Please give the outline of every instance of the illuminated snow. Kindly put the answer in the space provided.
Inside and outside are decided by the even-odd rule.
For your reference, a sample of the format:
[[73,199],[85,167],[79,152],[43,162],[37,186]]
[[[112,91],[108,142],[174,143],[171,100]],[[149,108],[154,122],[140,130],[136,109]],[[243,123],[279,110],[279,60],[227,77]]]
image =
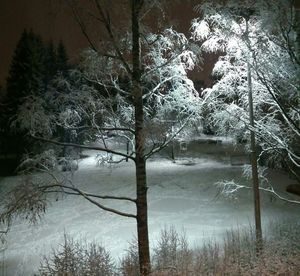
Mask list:
[[[249,225],[253,217],[252,197],[249,191],[239,192],[239,198],[235,201],[217,197],[217,189],[213,184],[218,181],[235,179],[241,181],[242,166],[231,166],[225,155],[218,158],[212,158],[207,155],[202,158],[178,158],[174,164],[171,160],[159,158],[149,160],[148,165],[149,205],[149,225],[151,245],[153,245],[162,227],[173,225],[179,232],[184,229],[191,245],[200,245],[205,240],[212,239],[221,240],[224,231],[240,225]],[[78,197],[70,196],[62,200],[54,201],[41,222],[37,227],[30,227],[25,221],[19,221],[14,224],[7,238],[7,249],[0,254],[1,259],[4,263],[7,275],[32,275],[37,268],[41,260],[41,256],[48,253],[51,248],[56,248],[58,243],[62,242],[64,231],[75,238],[98,242],[107,247],[112,253],[116,260],[124,254],[124,250],[135,235],[135,220],[124,218],[103,211]],[[81,160],[79,164],[79,169],[73,176],[74,184],[87,191],[105,194],[134,196],[135,192],[134,175],[134,167],[132,162],[97,167],[95,158],[96,152],[88,151],[89,157]],[[262,204],[263,220],[289,216],[297,216],[299,212],[299,207],[282,203],[278,201],[271,202],[269,197],[265,196]],[[134,208],[129,203],[105,201],[107,205],[121,210],[134,212]],[[293,182],[279,173],[272,172],[270,178],[273,184],[289,184]],[[15,183],[21,177],[8,177],[0,180],[0,187],[4,188]]]

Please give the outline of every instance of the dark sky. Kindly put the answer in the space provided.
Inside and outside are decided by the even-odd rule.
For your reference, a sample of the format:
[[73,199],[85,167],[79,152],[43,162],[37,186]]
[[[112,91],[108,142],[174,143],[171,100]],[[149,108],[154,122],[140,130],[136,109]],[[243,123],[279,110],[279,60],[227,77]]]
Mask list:
[[69,52],[73,57],[78,52],[80,48],[84,47],[86,44],[73,19],[68,12],[63,6],[54,5],[52,1],[46,0],[0,0],[0,32],[1,36],[0,51],[0,84],[4,85],[13,52],[24,28],[28,29],[32,28],[35,33],[40,34],[45,41],[52,39],[58,42],[61,38],[66,44]]
[[[1,36],[0,51],[0,85],[4,86],[13,52],[24,28],[28,29],[32,28],[34,32],[41,35],[44,41],[48,41],[51,39],[56,42],[62,39],[67,47],[68,53],[71,58],[75,58],[80,52],[80,50],[88,45],[85,39],[81,33],[77,24],[72,16],[70,11],[65,5],[63,0],[0,0],[0,32]],[[192,8],[202,0],[182,0],[177,2],[176,7],[169,9],[170,17],[177,22],[177,30],[188,33],[191,19],[197,16]],[[207,76],[202,76],[201,72],[198,79],[207,78]],[[170,0],[170,3],[174,3],[174,0]],[[83,0],[83,3],[87,1]]]

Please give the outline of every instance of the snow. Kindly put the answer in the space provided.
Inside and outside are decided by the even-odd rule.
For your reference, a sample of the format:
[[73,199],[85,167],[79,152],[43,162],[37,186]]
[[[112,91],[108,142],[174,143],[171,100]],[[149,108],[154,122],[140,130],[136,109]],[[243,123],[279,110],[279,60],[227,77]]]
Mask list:
[[[225,231],[239,226],[248,225],[253,221],[252,195],[250,191],[239,192],[239,196],[235,201],[226,199],[221,196],[217,197],[217,188],[213,184],[221,180],[236,180],[244,184],[248,181],[241,178],[242,172],[242,166],[231,166],[230,162],[221,158],[217,159],[206,156],[202,158],[177,158],[176,162],[160,157],[150,159],[147,164],[149,195],[149,231],[152,248],[162,228],[170,226],[174,226],[179,232],[184,231],[191,245],[200,245],[209,239],[221,240]],[[75,238],[90,241],[95,241],[105,246],[117,260],[124,254],[124,250],[135,237],[136,227],[134,219],[120,217],[101,210],[77,196],[69,196],[61,200],[55,202],[50,206],[43,219],[37,226],[29,226],[25,221],[16,221],[7,237],[6,250],[0,251],[0,260],[4,265],[4,275],[32,275],[36,272],[43,255],[47,254],[62,241],[64,232]],[[79,170],[74,173],[73,178],[74,184],[86,191],[104,194],[130,196],[135,197],[135,172],[133,162],[126,162],[101,166],[96,164],[96,152],[90,151],[85,153],[90,156],[79,161]],[[264,224],[269,220],[288,217],[295,218],[299,215],[299,206],[285,204],[279,201],[271,201],[268,196],[262,195],[262,217]],[[284,192],[284,186],[294,182],[282,173],[270,171],[269,176],[270,181]],[[135,212],[134,204],[123,202],[113,202],[106,199],[106,205],[127,212]],[[20,181],[20,176],[0,178],[0,191]]]

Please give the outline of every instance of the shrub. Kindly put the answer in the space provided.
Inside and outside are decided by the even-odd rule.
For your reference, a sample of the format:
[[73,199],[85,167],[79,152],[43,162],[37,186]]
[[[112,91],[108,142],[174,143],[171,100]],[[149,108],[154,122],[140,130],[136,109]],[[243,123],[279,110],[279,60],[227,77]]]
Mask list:
[[156,246],[153,251],[153,267],[154,271],[158,272],[165,273],[172,275],[188,275],[190,269],[192,265],[192,252],[189,248],[187,240],[185,234],[179,235],[174,228],[173,226],[168,229],[163,229],[160,234],[160,237]]
[[[208,241],[198,248],[194,249],[190,248],[185,234],[178,234],[174,227],[164,228],[161,232],[158,240],[153,249],[152,268],[151,276],[187,276],[212,275],[299,275],[300,265],[300,228],[299,222],[279,221],[270,223],[265,235],[264,248],[260,255],[256,255],[253,228],[241,228],[226,232],[223,243]],[[116,275],[129,276],[139,276],[138,248],[136,238],[130,245],[120,263],[119,267],[116,267],[109,254],[104,248],[93,243],[84,246],[65,235],[64,242],[58,251],[52,251],[52,258],[44,258],[40,271],[40,275],[51,276],[65,275],[70,276],[112,276]]]
[[109,253],[101,246],[99,246],[94,243],[89,244],[77,242],[71,238],[64,234],[64,241],[58,250],[53,250],[50,258],[44,257],[40,267],[39,272],[41,276],[58,276],[62,275],[71,276],[107,276],[116,275],[115,270],[115,266]]
[[139,262],[138,247],[138,243],[137,239],[134,239],[130,244],[128,250],[127,248],[125,256],[121,259],[120,266],[119,270],[121,275],[126,276],[139,276]]

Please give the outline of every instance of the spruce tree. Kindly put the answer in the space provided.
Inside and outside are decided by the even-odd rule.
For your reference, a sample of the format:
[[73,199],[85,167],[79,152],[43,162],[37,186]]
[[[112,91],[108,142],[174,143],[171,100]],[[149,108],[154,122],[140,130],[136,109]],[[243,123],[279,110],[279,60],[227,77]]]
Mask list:
[[20,155],[29,147],[30,143],[28,139],[24,137],[21,131],[17,128],[11,129],[11,124],[15,119],[19,108],[24,101],[24,98],[32,94],[37,94],[41,91],[43,84],[44,60],[44,46],[41,39],[38,35],[34,34],[32,30],[28,31],[24,30],[14,52],[9,71],[9,75],[7,79],[7,84],[6,88],[7,92],[4,99],[4,106],[1,113],[1,117],[5,119],[2,128],[4,130],[1,139],[5,145],[4,150],[9,153]]
[[48,88],[50,84],[56,75],[57,73],[57,56],[55,47],[52,41],[51,41],[45,46],[44,59],[44,67],[43,78],[44,90],[46,91]]
[[57,47],[56,56],[56,66],[57,72],[62,74],[65,78],[67,75],[67,73],[69,69],[68,57],[67,52],[65,46],[62,41],[61,39]]
[[18,43],[14,53],[9,72],[9,75],[7,79],[7,92],[5,100],[7,107],[8,115],[10,120],[16,113],[18,107],[23,101],[25,97],[32,93],[38,93],[41,87],[42,83],[42,76],[44,69],[44,63],[43,59],[44,47],[40,37],[34,34],[32,31],[28,32],[25,29]]
[[[6,94],[2,101],[0,111],[1,115],[0,126],[0,136],[1,152],[19,156],[25,152],[38,150],[37,143],[28,137],[25,137],[20,129],[18,129],[18,124],[14,124],[12,129],[12,124],[16,119],[20,107],[24,104],[26,97],[34,95],[43,97],[48,90],[59,91],[63,93],[54,80],[58,77],[68,78],[68,74],[69,66],[66,48],[61,40],[57,46],[51,41],[45,45],[40,37],[31,30],[30,31],[24,30],[18,42],[12,58],[6,85]],[[65,131],[62,131],[62,139],[65,140]],[[51,108],[51,102],[49,102],[48,108]]]

